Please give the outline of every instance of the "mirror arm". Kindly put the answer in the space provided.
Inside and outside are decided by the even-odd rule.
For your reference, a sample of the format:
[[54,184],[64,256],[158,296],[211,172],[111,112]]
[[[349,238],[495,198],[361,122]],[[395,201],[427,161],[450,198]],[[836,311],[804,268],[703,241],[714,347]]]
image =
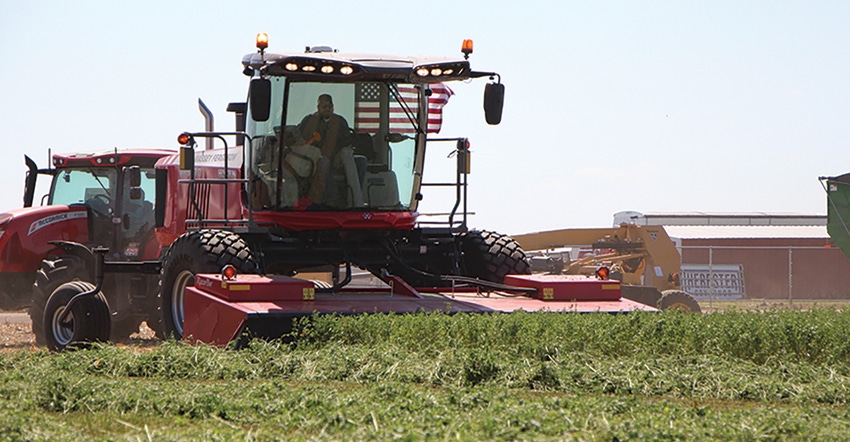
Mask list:
[[472,71],[470,74],[470,78],[492,77],[496,77],[497,79],[496,81],[500,84],[501,80],[500,74],[493,72],[486,72]]

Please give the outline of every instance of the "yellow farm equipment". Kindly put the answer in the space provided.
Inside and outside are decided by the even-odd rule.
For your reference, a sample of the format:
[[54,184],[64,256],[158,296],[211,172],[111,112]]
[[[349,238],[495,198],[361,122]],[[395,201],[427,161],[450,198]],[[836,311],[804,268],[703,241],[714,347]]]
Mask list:
[[601,268],[608,269],[611,278],[622,281],[622,297],[659,308],[698,312],[701,308],[694,298],[681,289],[681,256],[674,243],[662,226],[645,226],[623,223],[619,227],[564,229],[530,233],[512,236],[531,257],[532,270],[536,273],[593,275]]

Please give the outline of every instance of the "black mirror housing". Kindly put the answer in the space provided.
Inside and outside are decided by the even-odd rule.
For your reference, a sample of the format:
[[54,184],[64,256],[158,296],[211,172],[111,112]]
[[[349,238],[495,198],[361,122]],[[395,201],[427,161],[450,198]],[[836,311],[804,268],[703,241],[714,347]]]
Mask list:
[[251,118],[255,121],[267,121],[270,113],[271,87],[271,80],[262,78],[256,78],[251,81],[249,91],[249,99]]
[[130,187],[137,187],[141,186],[141,171],[140,167],[136,165],[137,166],[131,166],[126,168],[126,172]]
[[129,192],[129,196],[131,200],[138,200],[142,199],[141,178],[141,170],[139,166],[136,165],[125,168],[125,179],[127,179],[130,187]]
[[484,97],[484,106],[486,122],[491,125],[497,125],[501,122],[504,100],[504,93],[505,89],[503,83],[489,83],[485,86]]

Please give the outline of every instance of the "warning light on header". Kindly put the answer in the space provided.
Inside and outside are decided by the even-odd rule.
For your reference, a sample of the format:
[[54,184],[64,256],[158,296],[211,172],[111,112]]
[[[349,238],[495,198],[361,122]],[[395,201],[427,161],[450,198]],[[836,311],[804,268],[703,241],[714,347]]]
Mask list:
[[230,264],[226,264],[222,269],[221,275],[223,280],[234,280],[237,272],[235,266],[234,266]]
[[602,266],[597,269],[595,273],[597,278],[601,280],[608,280],[610,272],[607,266]]

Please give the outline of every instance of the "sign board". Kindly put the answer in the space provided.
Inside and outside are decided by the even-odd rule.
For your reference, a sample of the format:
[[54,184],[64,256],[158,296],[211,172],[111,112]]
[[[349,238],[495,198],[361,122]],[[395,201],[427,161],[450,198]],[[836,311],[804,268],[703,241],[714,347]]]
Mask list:
[[742,299],[746,297],[744,273],[743,265],[737,264],[716,264],[712,265],[704,264],[683,264],[682,268],[681,283],[682,289],[699,301],[712,300]]

